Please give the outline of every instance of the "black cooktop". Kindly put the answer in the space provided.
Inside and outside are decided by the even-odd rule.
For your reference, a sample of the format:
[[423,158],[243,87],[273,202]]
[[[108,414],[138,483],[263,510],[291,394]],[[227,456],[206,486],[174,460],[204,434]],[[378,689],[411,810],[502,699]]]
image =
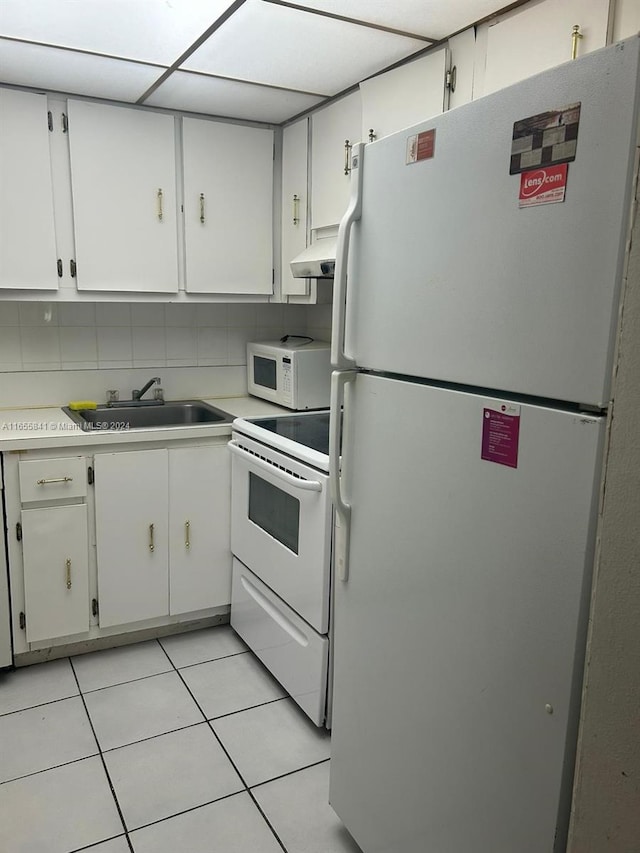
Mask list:
[[286,415],[264,418],[250,418],[251,422],[271,432],[326,455],[329,453],[329,411],[314,412]]

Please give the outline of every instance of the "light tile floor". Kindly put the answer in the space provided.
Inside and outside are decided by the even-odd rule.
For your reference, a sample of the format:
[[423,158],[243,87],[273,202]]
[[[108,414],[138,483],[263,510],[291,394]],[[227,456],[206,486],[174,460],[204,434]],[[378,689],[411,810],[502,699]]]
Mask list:
[[329,735],[315,727],[227,625],[37,665],[0,675],[0,851],[8,853],[72,853],[85,849],[93,853],[337,853],[359,853],[359,849],[328,804]]

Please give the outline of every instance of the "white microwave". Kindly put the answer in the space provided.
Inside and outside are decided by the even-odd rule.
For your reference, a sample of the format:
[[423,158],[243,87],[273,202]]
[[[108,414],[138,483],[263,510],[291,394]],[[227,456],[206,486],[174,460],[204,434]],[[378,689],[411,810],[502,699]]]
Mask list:
[[330,344],[323,341],[308,341],[304,340],[298,343],[274,341],[252,342],[247,344],[248,393],[293,410],[302,410],[328,407],[330,402],[330,379],[331,375]]

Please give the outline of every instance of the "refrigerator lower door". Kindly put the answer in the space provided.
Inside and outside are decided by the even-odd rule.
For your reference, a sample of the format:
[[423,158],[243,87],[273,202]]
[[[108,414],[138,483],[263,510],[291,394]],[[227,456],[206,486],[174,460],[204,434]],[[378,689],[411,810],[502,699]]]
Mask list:
[[330,802],[365,853],[536,853],[563,850],[572,781],[604,419],[359,373],[346,395],[343,488],[352,507],[349,578],[335,589],[334,681]]

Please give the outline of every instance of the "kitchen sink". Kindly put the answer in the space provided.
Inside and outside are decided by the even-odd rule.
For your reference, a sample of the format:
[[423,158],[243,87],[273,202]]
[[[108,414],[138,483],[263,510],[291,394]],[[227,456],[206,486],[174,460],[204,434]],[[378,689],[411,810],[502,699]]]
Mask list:
[[86,430],[123,430],[159,427],[192,426],[221,423],[230,423],[235,416],[199,400],[186,400],[161,403],[146,403],[128,406],[121,403],[114,407],[102,405],[94,409],[73,410],[63,406],[63,411],[76,423]]

